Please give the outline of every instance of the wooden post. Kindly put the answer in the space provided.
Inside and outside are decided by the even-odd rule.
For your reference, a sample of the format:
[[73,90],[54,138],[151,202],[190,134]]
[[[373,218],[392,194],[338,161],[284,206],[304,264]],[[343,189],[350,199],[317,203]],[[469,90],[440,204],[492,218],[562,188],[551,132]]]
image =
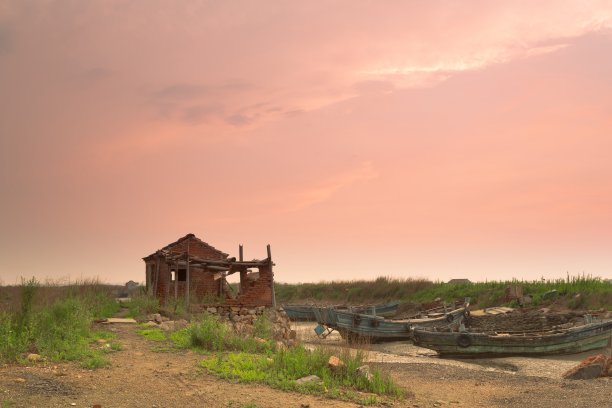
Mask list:
[[169,262],[166,262],[166,277],[167,281],[165,287],[165,294],[164,303],[167,307],[167,305],[169,301],[170,285],[171,281],[171,273],[170,266]]
[[178,298],[178,259],[175,263],[175,300],[179,299]]
[[241,244],[239,244],[239,261],[242,262],[243,260],[243,245]]
[[186,256],[187,254],[186,265],[186,310],[189,314],[190,308],[190,277],[189,256],[189,239],[187,242],[187,249]]
[[146,286],[147,294],[151,296],[152,290],[152,280],[153,268],[152,264],[148,263],[147,265],[146,263]]
[[153,294],[156,298],[157,296],[157,291],[159,278],[160,264],[160,260],[159,256],[156,256],[156,272],[153,287]]
[[267,252],[271,277],[272,301],[274,309],[275,307],[276,309],[275,287],[274,280],[273,268],[273,264],[271,256],[271,248],[269,243],[267,246]]

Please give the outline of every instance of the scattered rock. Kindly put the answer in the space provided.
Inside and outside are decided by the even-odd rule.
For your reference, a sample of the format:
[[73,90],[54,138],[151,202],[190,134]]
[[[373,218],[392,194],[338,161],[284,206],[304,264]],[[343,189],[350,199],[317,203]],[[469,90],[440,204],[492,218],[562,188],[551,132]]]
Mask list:
[[175,321],[175,329],[178,330],[182,329],[188,326],[189,324],[189,322],[188,321],[184,319],[180,319],[180,320]]
[[605,369],[608,367],[608,358],[602,354],[591,356],[584,360],[578,365],[569,370],[563,374],[563,378],[577,380],[583,380],[597,378],[606,375]]
[[368,365],[364,365],[359,367],[355,370],[357,374],[364,377],[370,381],[372,380],[372,375],[370,371],[370,367]]
[[215,307],[209,307],[205,310],[209,313],[212,314],[217,314],[217,308]]
[[320,382],[321,380],[318,376],[314,375],[308,375],[310,376],[303,377],[295,381],[297,385],[302,385],[308,383],[316,382]]
[[161,315],[162,314],[157,313],[152,315],[153,319],[150,320],[152,320],[159,324],[165,321],[166,321],[170,320],[166,317]]
[[14,381],[18,383],[22,383],[26,382],[26,379],[19,377],[17,378],[15,378]]
[[337,357],[335,356],[331,356],[328,361],[328,367],[333,371],[337,370],[345,366],[344,362]]
[[41,355],[33,353],[31,353],[27,355],[26,359],[29,361],[34,362],[43,360],[43,358]]
[[143,326],[148,327],[156,327],[159,325],[156,322],[152,321],[148,321],[144,323],[143,322]]
[[165,321],[161,323],[160,322],[159,328],[164,331],[174,331],[175,329],[175,321]]

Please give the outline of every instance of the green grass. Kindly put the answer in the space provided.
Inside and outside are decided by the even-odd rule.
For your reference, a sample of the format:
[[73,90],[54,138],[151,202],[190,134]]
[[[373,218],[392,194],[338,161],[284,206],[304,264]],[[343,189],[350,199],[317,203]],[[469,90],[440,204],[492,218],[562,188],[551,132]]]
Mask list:
[[411,278],[399,279],[380,277],[372,281],[362,280],[291,284],[281,283],[275,283],[275,290],[277,302],[281,303],[314,302],[323,301],[337,303],[366,303],[372,301],[386,301],[406,299],[413,294],[433,284],[425,279],[415,279]]
[[[344,367],[335,372],[328,367],[328,358],[334,354],[330,351],[320,348],[310,351],[301,346],[284,350],[279,350],[270,356],[265,355],[240,352],[220,353],[202,361],[200,365],[211,373],[221,378],[243,382],[253,382],[262,383],[279,389],[355,401],[362,404],[369,404],[381,402],[375,395],[391,398],[401,398],[405,396],[405,392],[393,383],[389,377],[376,370],[371,370],[373,378],[369,379],[356,373],[356,369],[363,364],[363,353],[352,355],[347,352],[341,353],[340,359],[345,363]],[[297,385],[295,380],[313,374],[321,378],[321,382]]]
[[[209,357],[201,362],[201,367],[222,378],[247,382],[256,382],[270,385],[279,389],[326,395],[331,398],[340,398],[370,404],[377,402],[377,397],[361,393],[370,393],[395,398],[403,397],[404,392],[393,383],[389,377],[375,370],[371,380],[356,374],[355,369],[363,364],[363,355],[352,356],[346,352],[341,356],[347,366],[339,372],[331,372],[327,365],[331,352],[320,349],[309,351],[301,346],[289,349],[279,348],[272,337],[274,327],[267,316],[260,316],[255,320],[253,336],[237,335],[230,327],[215,316],[203,313],[197,321],[183,329],[167,333],[157,328],[146,328],[143,324],[137,333],[147,339],[158,343],[152,351],[165,352],[188,348],[201,353],[208,353]],[[321,383],[299,386],[295,384],[295,380],[314,373],[323,379]]]
[[130,316],[136,319],[141,318],[149,314],[158,312],[160,308],[159,301],[157,298],[151,295],[143,294],[138,294],[140,295],[133,296],[130,301],[125,303],[129,311],[129,316]]
[[199,320],[191,325],[183,331],[179,331],[173,339],[176,346],[217,352],[227,350],[241,351],[248,352],[271,353],[274,349],[276,345],[271,336],[271,322],[265,322],[265,317],[259,317],[255,324],[255,329],[260,336],[259,340],[253,337],[237,335],[224,323],[218,320],[217,316],[203,314]]
[[48,292],[47,288],[42,288],[34,278],[22,282],[20,289],[20,303],[18,307],[13,307],[11,311],[0,312],[0,350],[0,362],[22,362],[25,354],[34,352],[52,361],[79,361],[84,368],[101,368],[109,363],[103,354],[113,349],[107,350],[96,348],[96,341],[101,338],[112,339],[113,335],[108,332],[91,330],[91,325],[94,318],[103,316],[117,309],[117,305],[104,287],[89,283],[85,289],[74,285],[64,288],[64,295],[49,299],[41,295]]
[[422,279],[397,279],[380,277],[371,282],[362,280],[291,284],[275,283],[277,302],[284,303],[325,302],[330,303],[369,303],[396,300],[407,302],[427,303],[439,297],[447,302],[470,297],[472,305],[476,307],[488,307],[504,304],[505,289],[512,284],[522,286],[524,295],[532,295],[534,306],[555,301],[555,299],[545,299],[544,294],[552,290],[557,290],[559,294],[558,302],[563,302],[567,307],[575,309],[612,309],[612,284],[600,278],[582,275],[573,277],[569,275],[564,279],[526,281],[522,280],[481,282],[465,284],[451,284],[440,282],[433,282]]
[[142,329],[137,331],[137,334],[147,339],[147,340],[159,342],[168,340],[168,338],[165,333],[161,330],[157,328],[154,328],[150,329]]

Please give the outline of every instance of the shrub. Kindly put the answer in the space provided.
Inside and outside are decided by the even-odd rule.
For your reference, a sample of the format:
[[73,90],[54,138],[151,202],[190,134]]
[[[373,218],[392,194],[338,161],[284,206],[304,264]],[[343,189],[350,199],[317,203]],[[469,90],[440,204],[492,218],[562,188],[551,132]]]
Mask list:
[[134,318],[139,318],[152,313],[157,313],[159,310],[159,301],[155,296],[145,294],[141,294],[134,297],[132,297],[130,301],[126,303],[129,311],[129,315]]
[[39,352],[55,360],[75,360],[87,354],[90,322],[91,322],[91,315],[82,302],[75,298],[68,298],[57,302],[37,314],[34,330],[34,343]]
[[253,335],[260,338],[269,340],[273,340],[273,325],[268,316],[266,315],[259,315],[255,320],[253,326]]

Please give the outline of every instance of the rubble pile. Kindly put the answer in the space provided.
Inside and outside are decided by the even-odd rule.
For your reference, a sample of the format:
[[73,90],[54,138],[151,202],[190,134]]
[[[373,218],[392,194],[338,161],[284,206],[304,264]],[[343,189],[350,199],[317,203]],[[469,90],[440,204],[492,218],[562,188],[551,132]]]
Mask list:
[[253,333],[255,320],[260,316],[265,316],[272,325],[272,331],[274,339],[287,342],[296,340],[296,332],[291,329],[289,319],[285,311],[281,308],[271,308],[262,306],[251,308],[232,306],[218,306],[216,307],[208,307],[204,310],[209,314],[216,315],[223,321],[229,322],[237,333],[252,335]]
[[[229,324],[236,333],[247,335],[253,335],[255,322],[258,317],[265,316],[272,325],[272,335],[275,340],[282,341],[289,345],[295,341],[296,337],[296,332],[291,329],[289,319],[283,308],[271,308],[263,306],[249,308],[234,306],[212,306],[204,308],[203,312],[216,316],[221,320]],[[189,323],[186,319],[172,320],[167,317],[157,313],[148,315],[146,324],[152,327],[157,327],[165,331],[170,331],[179,330],[187,326]]]
[[164,331],[173,331],[183,329],[190,323],[184,319],[174,320],[170,320],[169,318],[158,313],[154,314],[147,315],[147,321],[146,325],[152,327],[157,327]]

